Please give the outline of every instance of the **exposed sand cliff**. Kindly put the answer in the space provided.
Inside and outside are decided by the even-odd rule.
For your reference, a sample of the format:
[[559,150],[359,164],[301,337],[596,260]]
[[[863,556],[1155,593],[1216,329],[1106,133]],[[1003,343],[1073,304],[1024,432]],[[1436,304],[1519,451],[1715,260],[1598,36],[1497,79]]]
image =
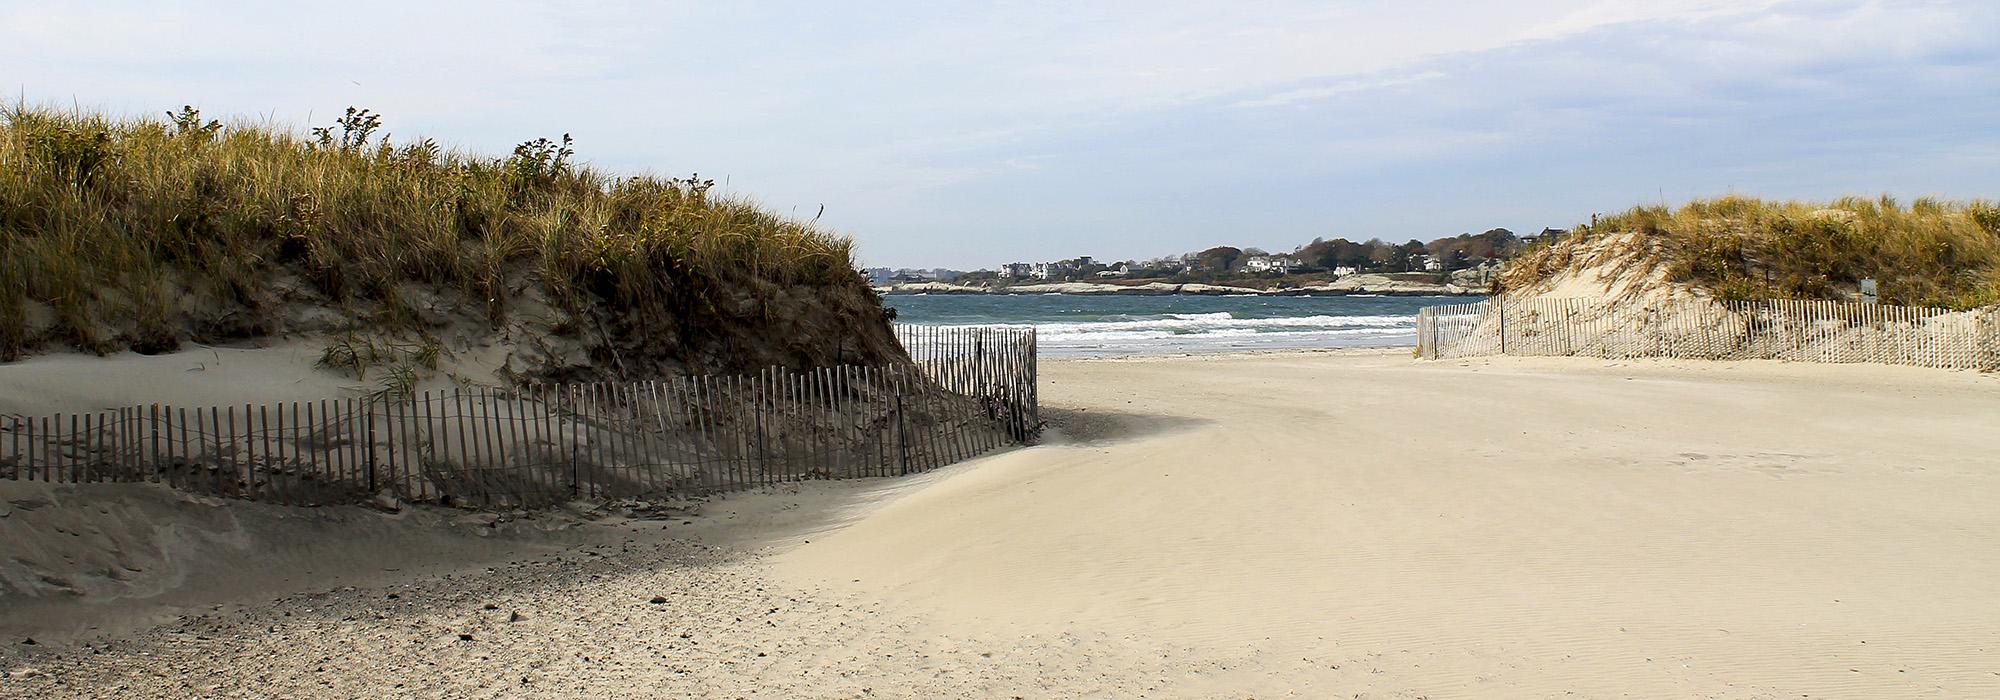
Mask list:
[[0,115],[0,362],[47,353],[168,353],[194,346],[264,347],[306,341],[359,370],[377,361],[427,370],[456,353],[496,354],[502,379],[627,379],[893,361],[902,356],[879,300],[853,270],[851,240],[712,191],[713,180],[615,175],[576,163],[569,139],[525,142],[507,157],[489,157],[443,149],[430,139],[391,142],[378,115],[356,109],[309,137],[268,122],[205,121],[190,107],[163,120],[15,106]]

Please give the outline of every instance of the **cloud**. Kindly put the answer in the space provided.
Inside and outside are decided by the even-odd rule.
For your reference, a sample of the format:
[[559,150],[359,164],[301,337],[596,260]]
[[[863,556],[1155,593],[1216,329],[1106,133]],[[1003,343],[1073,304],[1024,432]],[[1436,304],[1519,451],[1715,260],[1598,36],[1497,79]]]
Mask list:
[[1409,75],[1345,80],[1321,86],[1291,89],[1260,98],[1235,102],[1231,106],[1242,108],[1275,107],[1291,105],[1303,101],[1324,99],[1344,94],[1402,86],[1445,77],[1445,73],[1433,69]]
[[[1999,7],[1976,1],[1812,0],[1803,2],[1534,0],[1484,4],[1439,0],[1247,0],[1226,4],[1171,0],[1054,4],[592,3],[585,7],[523,3],[354,1],[337,12],[285,3],[22,3],[0,7],[0,88],[42,101],[151,113],[193,103],[212,114],[270,114],[303,127],[353,104],[384,113],[397,136],[432,135],[491,154],[533,137],[575,133],[583,156],[607,169],[713,174],[781,210],[828,205],[827,222],[862,237],[883,262],[967,265],[989,257],[1047,257],[1085,242],[1105,256],[1123,246],[1200,243],[1248,225],[1291,236],[1337,221],[1372,222],[1394,239],[1469,226],[1478,213],[1538,207],[1551,219],[1585,207],[1578,201],[1754,174],[1739,186],[1809,192],[1843,168],[1874,189],[1946,185],[2000,188],[1985,158],[1935,158],[1938,153],[1992,154],[2000,101],[1986,86],[2000,84]],[[1899,164],[1921,158],[1941,166],[1933,175]]]

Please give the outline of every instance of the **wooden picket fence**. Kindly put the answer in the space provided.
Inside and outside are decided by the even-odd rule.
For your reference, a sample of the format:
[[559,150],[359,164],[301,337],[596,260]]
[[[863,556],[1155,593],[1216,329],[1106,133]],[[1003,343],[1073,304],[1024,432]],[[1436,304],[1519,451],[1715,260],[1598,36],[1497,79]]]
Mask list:
[[1742,302],[1688,299],[1659,303],[1618,303],[1595,299],[1509,299],[1499,296],[1480,303],[1435,306],[1421,309],[1418,320],[1418,356],[1432,359],[1496,355],[1551,355],[1617,358],[1765,359],[1839,363],[1865,362],[1990,371],[2000,369],[2000,306],[1967,311],[1825,301],[1785,300]]
[[895,329],[912,361],[888,366],[837,366],[797,372],[776,368],[750,375],[678,377],[642,382],[456,388],[404,396],[376,396],[196,408],[156,404],[77,414],[0,416],[0,478],[61,483],[156,482],[192,492],[293,505],[352,504],[387,494],[402,500],[470,507],[525,507],[576,499],[641,498],[721,492],[795,480],[895,475],[924,471],[1029,440],[1040,428],[1034,329],[900,326]]

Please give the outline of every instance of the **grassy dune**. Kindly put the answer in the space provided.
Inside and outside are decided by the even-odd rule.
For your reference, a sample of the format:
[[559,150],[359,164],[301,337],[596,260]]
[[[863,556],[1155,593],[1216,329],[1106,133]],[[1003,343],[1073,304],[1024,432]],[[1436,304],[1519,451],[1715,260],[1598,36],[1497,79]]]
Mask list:
[[508,299],[526,285],[537,287],[557,307],[638,310],[639,323],[667,324],[687,336],[744,289],[767,305],[778,289],[857,287],[849,240],[764,211],[750,203],[710,193],[711,180],[615,176],[574,163],[569,138],[525,142],[504,158],[445,151],[429,140],[392,141],[376,115],[351,109],[338,123],[302,134],[269,125],[210,121],[191,108],[157,118],[127,118],[18,106],[0,114],[0,360],[45,346],[68,346],[100,353],[126,348],[160,353],[189,340],[212,341],[273,333],[274,306],[303,293],[352,317],[359,327],[410,326],[415,315],[401,297],[414,284],[474,300],[467,312],[499,322],[509,313]]
[[1606,236],[1632,235],[1630,249],[1618,250],[1618,264],[1664,270],[1666,279],[1703,288],[1724,299],[1847,299],[1863,279],[1877,279],[1883,303],[1964,308],[2000,303],[2000,205],[1981,200],[1962,202],[1920,198],[1906,205],[1886,196],[1875,199],[1848,197],[1828,203],[1766,200],[1732,197],[1694,201],[1678,208],[1643,206],[1578,227],[1564,242],[1525,253],[1502,279],[1503,289],[1521,289],[1571,266],[1604,262],[1577,260],[1579,253]]

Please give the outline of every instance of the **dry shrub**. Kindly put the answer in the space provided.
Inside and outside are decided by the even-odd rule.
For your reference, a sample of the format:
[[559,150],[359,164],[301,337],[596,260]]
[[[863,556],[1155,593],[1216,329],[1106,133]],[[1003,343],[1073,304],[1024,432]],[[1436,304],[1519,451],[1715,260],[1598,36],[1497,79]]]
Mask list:
[[1646,205],[1576,228],[1561,243],[1525,253],[1502,279],[1503,289],[1523,289],[1575,263],[1574,252],[1610,236],[1631,234],[1631,245],[1620,251],[1622,265],[1664,266],[1669,281],[1692,285],[1725,299],[1851,299],[1863,279],[1877,279],[1883,303],[1963,309],[2000,303],[2000,207],[1983,200],[1960,202],[1920,198],[1906,206],[1889,197],[1872,198],[1848,197],[1829,203],[1761,200],[1734,196],[1694,201],[1676,209]]
[[[663,310],[658,316],[690,323],[725,289],[857,284],[849,239],[766,212],[747,202],[710,193],[714,181],[697,178],[617,177],[574,164],[570,139],[527,141],[504,159],[444,151],[429,140],[393,143],[376,115],[352,108],[337,122],[304,136],[265,124],[205,122],[192,107],[159,119],[116,119],[98,114],[18,106],[0,113],[0,359],[13,358],[39,344],[60,343],[99,353],[128,347],[150,352],[170,350],[186,339],[218,340],[264,333],[279,277],[299,279],[334,303],[367,302],[398,319],[396,287],[407,282],[457,289],[496,319],[505,312],[509,280],[526,277],[560,303]],[[209,322],[186,317],[188,308],[220,309]]]

